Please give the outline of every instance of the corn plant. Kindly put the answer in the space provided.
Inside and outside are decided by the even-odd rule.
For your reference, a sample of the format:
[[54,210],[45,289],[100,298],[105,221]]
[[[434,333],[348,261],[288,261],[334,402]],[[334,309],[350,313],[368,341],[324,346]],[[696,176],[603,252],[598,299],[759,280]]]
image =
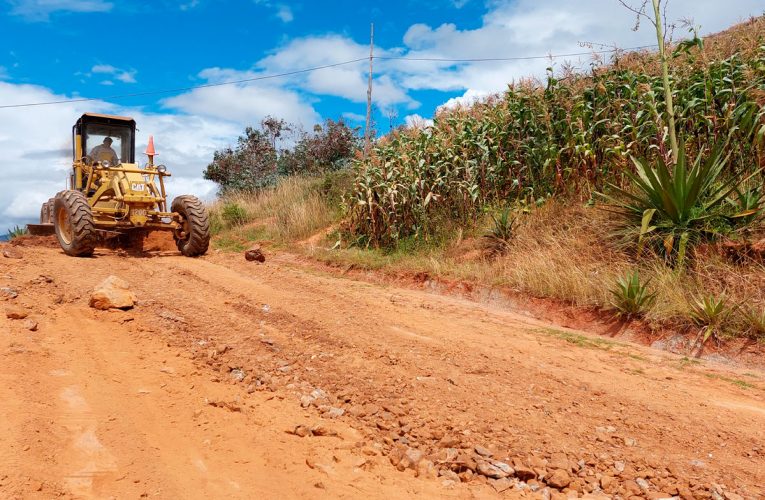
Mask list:
[[655,302],[656,298],[656,293],[649,292],[648,287],[650,280],[641,283],[638,271],[635,270],[618,279],[615,288],[611,290],[612,299],[611,304],[615,311],[617,316],[628,318],[643,314],[649,310]]
[[[585,197],[610,185],[629,191],[640,166],[630,160],[633,155],[653,167],[668,154],[667,109],[663,77],[655,67],[653,54],[632,54],[633,63],[594,69],[591,75],[571,74],[564,81],[550,73],[544,85],[527,82],[512,84],[505,93],[470,107],[439,112],[428,130],[398,130],[379,140],[367,158],[354,161],[354,185],[347,200],[349,209],[348,230],[370,244],[390,246],[409,236],[427,239],[439,231],[439,221],[448,220],[467,225],[479,223],[486,207],[515,200],[542,200],[549,196],[577,195]],[[765,109],[761,103],[765,79],[765,46],[723,58],[699,57],[699,47],[692,47],[673,64],[672,85],[680,149],[686,157],[705,160],[704,152],[710,144],[726,144],[716,163],[707,166],[716,173],[712,185],[736,179],[730,186],[741,187],[743,179],[765,165]],[[677,255],[684,229],[673,232],[671,254]],[[654,214],[648,227],[658,225],[655,235],[659,234],[661,214]],[[696,234],[695,230],[688,233],[689,241]],[[757,173],[751,183],[762,180]],[[705,195],[717,188],[709,185]],[[686,164],[686,173],[694,166]],[[728,216],[738,213],[730,209]]]

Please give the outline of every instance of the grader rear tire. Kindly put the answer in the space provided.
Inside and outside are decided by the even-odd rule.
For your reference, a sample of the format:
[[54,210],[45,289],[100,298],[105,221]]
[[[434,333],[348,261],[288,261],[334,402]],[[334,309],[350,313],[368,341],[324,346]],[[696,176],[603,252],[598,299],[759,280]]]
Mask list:
[[92,255],[98,240],[98,236],[91,210],[86,197],[79,191],[68,190],[58,194],[54,201],[53,210],[53,221],[56,235],[61,247],[67,255],[81,257]]
[[40,214],[40,224],[48,224],[52,223],[53,217],[52,212],[53,214],[53,207],[55,198],[50,198],[47,202],[43,203]]
[[185,256],[190,257],[195,257],[205,254],[209,247],[210,238],[209,219],[205,207],[199,199],[191,195],[183,195],[174,199],[171,205],[171,211],[181,215],[183,223],[183,228],[180,234],[175,234],[174,236],[178,250]]

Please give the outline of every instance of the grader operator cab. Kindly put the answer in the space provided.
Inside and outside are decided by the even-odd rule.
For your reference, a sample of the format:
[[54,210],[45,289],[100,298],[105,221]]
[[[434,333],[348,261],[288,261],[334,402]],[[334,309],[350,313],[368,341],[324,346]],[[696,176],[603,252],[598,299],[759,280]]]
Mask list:
[[202,202],[194,196],[186,195],[175,197],[168,211],[165,184],[165,179],[170,176],[165,166],[154,164],[155,150],[151,136],[146,152],[148,160],[143,167],[135,158],[135,138],[136,124],[133,118],[87,113],[79,118],[73,128],[73,163],[68,189],[59,193],[41,206],[40,224],[27,226],[32,234],[55,234],[64,252],[72,256],[90,256],[97,245],[127,247],[140,250],[147,234],[152,231],[171,231],[179,251],[184,255],[192,257],[204,254],[208,249],[210,237],[208,216]]

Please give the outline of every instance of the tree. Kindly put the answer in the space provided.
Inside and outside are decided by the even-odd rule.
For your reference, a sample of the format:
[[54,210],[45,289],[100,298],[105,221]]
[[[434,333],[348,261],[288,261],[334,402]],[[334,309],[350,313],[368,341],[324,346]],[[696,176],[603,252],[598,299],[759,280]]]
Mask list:
[[276,177],[277,153],[275,147],[275,136],[271,130],[258,130],[251,127],[246,127],[244,136],[239,136],[236,148],[229,147],[214,153],[213,161],[208,165],[203,174],[205,179],[211,180],[219,184],[222,191],[238,190],[253,191],[272,184]]
[[302,132],[292,151],[282,150],[279,162],[279,172],[286,175],[306,173],[311,174],[318,174],[343,168],[360,147],[359,129],[352,129],[342,120],[334,121],[328,118],[323,125],[316,125],[312,134]]

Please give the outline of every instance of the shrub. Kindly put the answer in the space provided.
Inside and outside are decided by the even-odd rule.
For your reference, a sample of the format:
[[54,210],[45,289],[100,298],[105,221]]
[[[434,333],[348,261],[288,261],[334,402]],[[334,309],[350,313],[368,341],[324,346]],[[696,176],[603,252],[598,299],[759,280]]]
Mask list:
[[352,129],[342,120],[334,121],[328,118],[323,125],[316,125],[312,134],[302,132],[292,150],[282,150],[279,160],[279,172],[283,175],[304,174],[315,175],[338,170],[347,167],[360,145],[360,141],[358,133],[359,129]]
[[756,309],[752,307],[747,307],[742,310],[742,314],[744,321],[744,330],[751,338],[758,339],[765,339],[765,309]]
[[224,223],[230,226],[244,224],[249,220],[246,208],[235,201],[226,201],[223,206],[221,212],[221,217]]
[[289,126],[282,120],[278,120],[268,117],[261,122],[261,128],[246,127],[244,135],[239,137],[235,148],[229,147],[214,153],[213,161],[206,168],[203,173],[204,178],[216,182],[224,193],[230,191],[253,191],[268,186],[273,185],[276,179],[277,159],[276,141]]

